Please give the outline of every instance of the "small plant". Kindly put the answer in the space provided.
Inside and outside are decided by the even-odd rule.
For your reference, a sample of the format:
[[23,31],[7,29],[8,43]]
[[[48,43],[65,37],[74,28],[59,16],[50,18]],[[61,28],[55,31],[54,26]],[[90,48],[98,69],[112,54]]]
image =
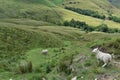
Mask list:
[[40,75],[33,75],[35,76],[31,76],[33,77],[28,80],[44,80],[43,78],[45,78],[45,79],[46,80],[46,79],[44,76]]
[[34,71],[37,73],[42,73],[42,69],[41,68],[37,66],[38,67],[35,67]]
[[20,61],[19,67],[20,73],[25,74],[23,73],[32,72],[32,62],[31,61],[27,62],[29,61],[22,61],[21,63]]
[[90,60],[88,60],[83,64],[86,66],[91,66],[92,64]]
[[93,68],[93,72],[96,74],[104,74],[106,72],[104,68],[98,67],[100,68]]
[[32,66],[33,68],[32,63],[30,60],[28,63],[28,72],[32,72],[32,68],[33,70]]
[[58,70],[59,72],[63,72],[69,75],[70,73],[71,75],[71,71],[72,71],[70,67],[70,66],[72,63],[73,59],[73,55],[68,55],[70,56],[66,56],[61,59],[59,63]]

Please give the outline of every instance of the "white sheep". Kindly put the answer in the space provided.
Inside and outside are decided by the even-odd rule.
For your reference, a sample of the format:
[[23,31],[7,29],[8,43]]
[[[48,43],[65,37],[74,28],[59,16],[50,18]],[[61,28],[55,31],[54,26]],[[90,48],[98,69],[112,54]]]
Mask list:
[[76,76],[71,79],[72,80],[77,80],[77,76]]
[[98,50],[100,49],[96,48],[91,51],[95,53],[96,53],[96,57],[98,61],[100,60],[104,62],[105,63],[101,66],[104,67],[111,61],[112,57],[109,53],[105,53]]
[[47,53],[48,55],[48,50],[46,49],[44,50],[42,50],[41,53],[46,55]]

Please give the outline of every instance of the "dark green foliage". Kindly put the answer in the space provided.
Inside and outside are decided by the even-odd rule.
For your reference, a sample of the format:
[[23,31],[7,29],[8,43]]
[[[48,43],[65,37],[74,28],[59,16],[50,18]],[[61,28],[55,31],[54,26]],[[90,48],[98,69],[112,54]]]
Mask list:
[[113,28],[107,28],[109,27],[105,24],[102,24],[98,26],[94,27],[90,26],[84,22],[74,20],[73,18],[71,21],[66,21],[62,24],[65,26],[70,26],[75,28],[79,28],[87,32],[96,31],[104,32],[111,33],[119,33],[120,31],[120,30],[119,30],[115,28],[111,29]]
[[74,20],[73,18],[70,22],[66,21],[65,21],[63,25],[66,26],[70,26],[75,28],[79,28],[85,31],[90,32],[94,30],[95,29],[91,27],[84,22]]
[[30,60],[28,63],[28,72],[32,72],[33,68],[32,62]]
[[51,72],[51,68],[48,64],[46,67],[46,73],[47,73]]
[[115,16],[109,16],[108,19],[113,21],[116,22],[120,23],[120,18]]
[[78,8],[69,7],[65,7],[65,9],[71,10],[80,14],[81,14],[94,17],[96,18],[105,19],[105,15],[101,14],[100,14],[96,11],[97,12],[90,10],[86,10]]
[[32,62],[30,61],[22,61],[19,65],[19,71],[21,74],[28,73],[32,72],[33,68],[32,70]]
[[107,32],[109,32],[108,26],[106,24],[102,24],[96,27],[96,31]]
[[73,62],[73,55],[67,55],[69,56],[64,56],[60,61],[58,67],[58,71],[60,72],[64,72],[66,74],[70,75],[72,71],[72,68],[71,70],[70,66]]
[[90,60],[87,60],[84,65],[87,66],[91,66],[92,64]]

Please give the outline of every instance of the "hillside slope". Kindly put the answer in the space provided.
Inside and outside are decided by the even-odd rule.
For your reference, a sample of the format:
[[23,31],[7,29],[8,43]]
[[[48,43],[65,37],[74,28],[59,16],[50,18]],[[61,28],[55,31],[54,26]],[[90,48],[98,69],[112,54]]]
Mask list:
[[[109,48],[108,47],[107,45],[111,45],[112,44],[111,48],[113,47],[119,46],[117,49],[116,47],[116,54],[119,55],[119,48],[120,46],[117,44],[119,44],[120,34],[114,33],[116,34],[110,34],[98,32],[86,33],[82,31],[79,29],[61,26],[36,26],[20,23],[18,24],[6,22],[0,22],[0,50],[1,48],[0,59],[0,79],[7,80],[11,78],[17,80],[25,79],[32,80],[36,79],[40,80],[43,76],[44,77],[50,80],[62,80],[66,79],[68,80],[75,76],[77,76],[79,80],[83,79],[86,80],[91,79],[89,80],[94,80],[95,78],[99,78],[105,75],[107,76],[111,76],[119,80],[120,74],[119,75],[120,70],[118,65],[117,67],[113,64],[104,68],[101,68],[101,65],[97,65],[96,57],[92,54],[90,46],[91,47],[98,45],[106,45],[105,47]],[[22,60],[31,61],[33,67],[32,68],[32,72],[30,72],[20,73],[21,69],[19,66],[19,62]],[[49,50],[48,55],[44,55],[40,53],[43,49],[47,49]],[[23,69],[27,69],[26,66],[23,66]],[[111,52],[111,49],[109,49],[108,50]],[[72,71],[71,68],[75,70]],[[65,75],[60,75],[63,74]]]
[[99,11],[97,12],[102,13],[108,15],[108,11],[114,12],[113,13],[113,14],[118,16],[120,12],[120,10],[113,5],[107,0],[84,0],[86,1],[80,0],[73,0],[75,1],[71,0],[65,0],[63,4],[65,4],[62,6],[68,6],[78,8],[85,9],[89,9],[95,11]]
[[[88,16],[83,15],[64,9],[60,7],[63,2],[63,0],[10,0],[0,0],[0,80],[11,80],[9,79],[18,80],[41,80],[42,78],[46,78],[46,80],[70,80],[76,75],[78,80],[95,80],[95,78],[99,79],[100,80],[100,78],[106,78],[103,80],[108,80],[106,79],[110,78],[113,80],[115,79],[119,80],[120,78],[120,65],[112,63],[104,68],[101,68],[102,64],[98,65],[95,56],[91,51],[93,47],[99,46],[104,49],[102,50],[111,54],[115,54],[115,58],[114,61],[118,62],[120,61],[119,57],[120,47],[120,34],[118,33],[111,34],[107,33],[97,32],[88,32],[88,33],[77,28],[72,28],[68,26],[59,26],[66,20],[70,21],[73,17],[76,21],[77,20],[85,22],[89,25],[93,26],[93,27],[104,23],[108,25],[108,27],[113,28],[119,28],[120,30],[120,24],[112,21],[99,19]],[[41,51],[45,49],[49,50],[47,54],[42,54]],[[89,0],[84,0],[87,1]],[[96,0],[91,0],[94,1]]]
[[[18,61],[22,59],[25,59],[25,52],[32,49],[41,48],[49,48],[60,47],[64,44],[64,40],[78,40],[78,36],[81,36],[81,34],[85,33],[79,30],[80,29],[69,28],[61,26],[62,27],[54,26],[36,26],[28,24],[18,23],[18,24],[6,22],[0,22],[0,46],[0,57],[0,71],[11,71],[9,72],[13,71],[13,68],[15,69],[16,63],[18,64]],[[1,77],[0,75],[0,79],[2,79]],[[36,24],[37,23],[37,22],[33,24]],[[12,67],[13,65],[14,67]],[[1,75],[1,72],[0,73]]]
[[83,15],[67,10],[64,9],[60,7],[55,6],[58,5],[60,5],[63,1],[61,0],[60,2],[58,1],[51,1],[45,0],[41,1],[37,0],[33,1],[34,0],[29,1],[29,2],[25,0],[25,3],[24,0],[11,0],[9,1],[5,0],[1,0],[0,3],[1,4],[0,7],[0,13],[1,11],[0,16],[2,22],[3,19],[3,21],[7,21],[8,23],[8,20],[4,20],[7,19],[9,19],[9,23],[10,22],[15,21],[11,20],[10,20],[11,18],[16,19],[20,19],[25,18],[24,20],[26,19],[35,20],[39,21],[52,23],[55,24],[60,25],[66,20],[71,20],[73,18],[76,20],[83,21],[87,23],[89,25],[93,26],[97,26],[103,23],[107,24],[109,26],[107,27],[114,28],[119,28],[120,24],[118,23],[116,23],[112,21],[106,20],[104,21],[100,19],[98,19],[91,17]]
[[8,0],[1,0],[0,3],[0,18],[27,18],[37,20],[41,20],[46,22],[50,22],[53,23],[58,24],[62,22],[62,20],[61,16],[57,10],[52,8],[54,6],[55,8],[55,5],[50,2],[47,2],[47,0],[43,1],[39,0],[34,1],[32,0],[28,2],[27,0],[22,0],[24,1],[18,0],[13,1],[15,0],[6,1]]

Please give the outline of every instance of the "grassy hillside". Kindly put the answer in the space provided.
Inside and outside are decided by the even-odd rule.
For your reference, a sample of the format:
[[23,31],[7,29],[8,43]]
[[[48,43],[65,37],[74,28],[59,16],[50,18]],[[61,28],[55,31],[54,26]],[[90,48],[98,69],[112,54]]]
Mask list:
[[[0,13],[1,11],[0,16],[1,20],[8,22],[15,23],[21,22],[20,21],[21,20],[25,20],[24,21],[26,20],[22,18],[26,18],[28,20],[30,19],[32,22],[33,24],[36,20],[38,21],[45,22],[49,22],[44,24],[48,25],[46,24],[50,23],[57,24],[61,25],[63,22],[63,21],[67,20],[71,20],[73,18],[76,20],[83,21],[87,23],[89,25],[93,26],[97,26],[103,23],[107,24],[109,26],[107,27],[114,28],[119,28],[120,24],[112,21],[106,20],[104,21],[100,19],[98,19],[91,17],[83,15],[78,14],[74,12],[66,10],[62,8],[54,6],[49,6],[49,4],[53,4],[60,5],[62,2],[62,0],[60,2],[56,1],[54,1],[54,0],[50,2],[50,0],[48,4],[46,4],[46,1],[48,0],[41,0],[43,1],[37,0],[35,1],[31,0],[28,5],[28,1],[23,2],[24,0],[20,1],[22,0],[14,0],[16,1],[12,0],[9,1],[5,0],[1,0],[0,3],[1,4],[0,7]],[[9,19],[14,18],[11,20]],[[19,22],[18,20],[16,19],[19,19]],[[33,1],[33,5],[32,3]],[[55,2],[53,3],[51,2]],[[37,2],[38,1],[40,2]]]
[[[63,39],[64,40],[75,40],[79,39],[76,37],[81,36],[82,33],[83,35],[83,32],[77,29],[63,27],[53,26],[40,26],[41,24],[40,25],[39,21],[34,23],[28,24],[29,20],[25,22],[24,23],[20,21],[20,23],[15,20],[12,20],[15,22],[0,22],[0,46],[1,51],[0,56],[1,56],[0,69],[1,67],[0,71],[14,71],[13,69],[15,68],[15,64],[21,59],[23,59],[25,58],[24,55],[26,51],[33,49],[40,48],[56,47],[61,47],[64,43]],[[0,77],[1,80],[3,78],[1,77]],[[39,23],[39,28],[38,26]],[[5,57],[5,61],[4,59]],[[14,67],[12,67],[13,65]]]
[[69,0],[65,0],[64,2],[64,6],[68,6],[73,7],[84,9],[89,9],[94,11],[98,11],[100,13],[106,14],[107,16],[108,12],[106,11],[112,11],[113,13],[114,14],[118,16],[120,12],[119,9],[112,5],[109,1],[105,0],[84,0],[86,1],[78,0],[73,0],[75,1]]
[[[89,25],[93,26],[97,26],[104,23],[105,24],[107,24],[109,28],[116,28],[120,28],[119,25],[120,27],[120,24],[109,20],[105,20],[94,18],[92,17],[79,14],[76,13],[71,11],[62,9],[63,10],[62,14],[63,12],[63,19],[66,20],[70,21],[72,18],[76,20],[82,21],[87,23]],[[59,10],[61,10],[60,8]]]
[[[1,55],[0,70],[1,70],[0,75],[0,79],[6,80],[11,78],[16,80],[27,79],[31,80],[36,79],[34,80],[39,80],[43,77],[47,78],[49,80],[54,80],[52,79],[59,80],[68,79],[68,80],[75,76],[77,76],[79,80],[84,79],[82,80],[86,80],[90,79],[90,80],[101,77],[105,75],[108,76],[108,75],[113,78],[119,79],[119,73],[120,71],[118,66],[116,66],[112,63],[111,67],[109,66],[108,66],[104,68],[99,67],[103,64],[96,66],[97,62],[95,57],[96,56],[91,53],[91,47],[93,47],[97,45],[111,45],[111,43],[114,45],[119,44],[118,40],[120,39],[120,34],[110,34],[93,32],[91,33],[84,33],[84,32],[79,30],[79,29],[72,28],[60,26],[29,26],[25,24],[24,25],[20,23],[18,24],[6,22],[0,22],[0,30],[1,38],[0,42],[1,46],[0,45],[1,50],[0,57]],[[19,73],[19,69],[18,65],[21,60],[25,60],[30,61],[32,62],[33,68],[32,72],[26,73],[23,74]],[[48,55],[44,55],[40,53],[43,49],[47,49],[49,50]],[[113,49],[109,49],[105,48],[109,51]],[[73,70],[69,69],[71,67],[69,67],[70,65]],[[115,49],[119,50],[119,47]],[[117,56],[118,54],[119,56],[118,51],[117,51]]]
[[40,0],[37,0],[41,2],[40,4],[33,3],[32,5],[32,2],[28,4],[27,2],[22,2],[21,0],[19,1],[15,0],[17,1],[12,0],[10,1],[5,0],[1,0],[0,3],[1,4],[0,7],[0,13],[1,11],[0,16],[0,18],[27,18],[36,20],[40,20],[44,21],[58,24],[62,22],[62,19],[58,11],[57,10],[52,8],[47,5],[47,6],[43,4],[42,3]]
[[[99,80],[120,79],[120,66],[119,62],[120,34],[118,33],[111,34],[99,32],[94,32],[86,33],[80,29],[62,26],[59,26],[66,20],[70,21],[73,17],[76,20],[82,21],[93,27],[104,23],[108,25],[108,27],[113,28],[120,28],[120,24],[112,21],[99,19],[88,16],[82,15],[65,9],[59,6],[69,6],[81,8],[85,9],[98,10],[102,13],[107,14],[107,10],[111,9],[116,15],[119,13],[118,9],[113,6],[106,0],[84,0],[86,1],[78,0],[24,0],[0,0],[0,80],[10,80],[10,78],[14,80],[41,80],[42,78],[46,78],[46,80],[72,80],[70,79],[77,75],[77,80],[95,80],[96,77]],[[99,45],[101,51],[108,52],[115,55],[113,62],[104,68],[101,67],[103,63],[98,64],[94,54],[92,54],[91,49]],[[43,54],[40,52],[44,49],[48,49],[48,54]]]

